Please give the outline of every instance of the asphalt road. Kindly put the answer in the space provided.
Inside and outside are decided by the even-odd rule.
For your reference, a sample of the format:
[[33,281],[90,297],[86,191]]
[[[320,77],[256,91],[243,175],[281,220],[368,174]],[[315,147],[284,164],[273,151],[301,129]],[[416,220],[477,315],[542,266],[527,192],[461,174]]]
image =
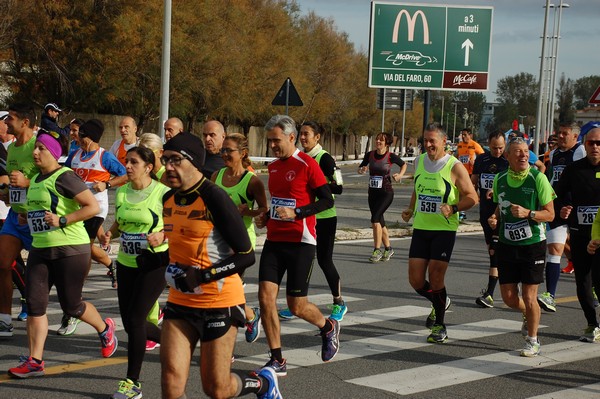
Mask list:
[[[407,280],[407,253],[411,238],[393,238],[396,254],[390,262],[373,264],[367,262],[372,246],[370,239],[337,242],[333,258],[342,277],[342,292],[350,310],[342,322],[340,352],[332,362],[323,365],[320,359],[320,340],[314,327],[301,320],[282,322],[283,352],[289,363],[288,376],[280,379],[281,392],[285,398],[478,398],[492,396],[498,399],[529,398],[600,398],[599,370],[600,345],[579,342],[578,338],[586,323],[575,296],[574,275],[562,275],[558,288],[558,312],[542,314],[540,334],[542,354],[535,358],[520,358],[517,351],[524,345],[520,332],[521,316],[503,306],[497,291],[495,309],[480,309],[473,302],[487,282],[487,257],[482,235],[478,233],[459,234],[447,277],[447,288],[453,302],[446,319],[450,340],[444,345],[427,344],[424,321],[430,310],[428,303],[411,289]],[[16,364],[19,355],[28,353],[25,323],[14,320],[15,334],[13,338],[0,338],[0,392],[4,398],[107,398],[117,387],[118,381],[125,376],[127,339],[119,317],[115,290],[111,289],[103,268],[95,265],[86,284],[84,297],[96,305],[102,314],[117,321],[120,347],[113,358],[101,359],[99,351],[99,340],[90,327],[81,324],[74,336],[62,337],[55,334],[60,322],[61,312],[52,289],[49,308],[50,328],[44,357],[47,375],[41,379],[11,380],[4,372]],[[353,176],[353,167],[345,172],[346,189],[337,199],[340,229],[361,229],[370,238],[365,176]],[[233,368],[240,371],[260,368],[267,360],[268,349],[264,335],[254,344],[246,343],[240,330]],[[146,398],[160,398],[160,367],[158,350],[147,353],[142,372],[143,393]],[[310,298],[326,314],[331,298],[324,276],[317,267],[312,278]],[[398,184],[394,203],[388,213],[391,226],[407,203],[411,187]],[[187,386],[187,397],[203,399],[196,352]],[[248,304],[257,305],[257,263],[246,272]],[[469,224],[475,226],[477,211],[473,209],[468,216]],[[13,315],[17,315],[18,295],[15,290]],[[166,290],[160,302],[166,300]]]

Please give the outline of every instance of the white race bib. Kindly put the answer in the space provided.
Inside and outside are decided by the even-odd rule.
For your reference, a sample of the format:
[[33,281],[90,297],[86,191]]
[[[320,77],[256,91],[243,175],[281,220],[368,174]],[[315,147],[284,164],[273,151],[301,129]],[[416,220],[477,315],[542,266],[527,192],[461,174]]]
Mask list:
[[120,239],[121,246],[121,250],[126,254],[131,255],[140,255],[142,250],[148,247],[147,237],[147,233],[138,233],[134,234],[126,233],[122,233]]
[[480,188],[484,190],[491,190],[493,187],[493,183],[495,176],[494,174],[490,174],[484,173],[486,174],[480,174]]
[[38,210],[36,211],[31,211],[27,213],[27,220],[28,224],[31,234],[37,234],[50,231],[56,229],[56,227],[52,227],[47,224],[44,219],[46,210]]
[[459,161],[463,164],[468,164],[470,161],[470,159],[469,155],[461,155],[463,156],[459,156]]
[[26,188],[14,187],[10,186],[12,187],[9,187],[9,200],[11,204],[25,204],[26,202],[26,196],[27,190]]
[[577,210],[578,225],[592,225],[599,208],[598,206],[578,206]]
[[369,183],[369,188],[374,188],[379,189],[383,187],[383,176],[370,176]]
[[270,218],[275,220],[292,222],[295,220],[282,219],[277,212],[277,208],[282,207],[290,208],[294,210],[296,207],[296,199],[280,198],[276,197],[272,197],[271,199]]
[[551,182],[552,184],[558,181],[559,180],[561,175],[565,168],[565,165],[557,165],[552,167],[552,180]]
[[430,195],[418,194],[417,211],[423,213],[427,213],[431,214],[440,213],[440,207],[442,203],[442,196],[434,196]]
[[532,237],[532,230],[527,219],[521,221],[513,223],[505,223],[504,230],[504,235],[508,240],[513,241],[521,241]]

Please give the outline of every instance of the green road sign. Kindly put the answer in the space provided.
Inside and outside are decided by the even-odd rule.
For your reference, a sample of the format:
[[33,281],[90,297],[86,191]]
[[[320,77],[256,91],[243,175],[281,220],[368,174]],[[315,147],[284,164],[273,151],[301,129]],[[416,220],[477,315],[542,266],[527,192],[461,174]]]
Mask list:
[[410,88],[483,91],[488,89],[489,64],[493,7],[451,6],[438,6],[404,3],[394,3],[373,1],[371,9],[371,22],[369,62],[369,87],[386,88]]

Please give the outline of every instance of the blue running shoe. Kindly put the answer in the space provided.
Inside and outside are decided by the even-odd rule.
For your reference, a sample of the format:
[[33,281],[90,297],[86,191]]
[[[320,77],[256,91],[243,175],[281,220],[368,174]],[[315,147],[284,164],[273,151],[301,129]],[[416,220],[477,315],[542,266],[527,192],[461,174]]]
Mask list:
[[260,332],[260,317],[261,317],[259,308],[252,308],[255,314],[253,320],[245,322],[246,329],[245,334],[245,338],[248,343],[253,343],[258,339]]
[[282,396],[278,386],[278,382],[277,375],[273,369],[269,367],[265,367],[259,370],[258,376],[263,378],[269,385],[267,391],[263,394],[257,397],[260,399],[282,399]]
[[273,358],[272,358],[263,366],[263,370],[265,368],[269,368],[273,369],[278,377],[283,377],[287,375],[287,363],[286,359],[283,359],[282,363]]
[[17,319],[20,321],[26,321],[28,317],[27,305],[26,302],[25,298],[22,298],[20,299],[21,303],[21,312],[18,314]]
[[289,308],[286,308],[279,311],[278,310],[278,315],[280,319],[285,320],[290,320],[296,317],[295,316],[292,312],[291,312]]
[[340,329],[339,322],[336,320],[329,318],[329,319],[332,324],[332,328],[329,332],[320,334],[322,338],[322,347],[321,356],[323,362],[327,362],[333,359],[337,353],[339,349],[339,337]]
[[335,303],[327,307],[331,309],[331,313],[330,318],[334,320],[341,321],[342,321],[344,316],[347,312],[347,307],[345,304],[341,305],[335,304]]

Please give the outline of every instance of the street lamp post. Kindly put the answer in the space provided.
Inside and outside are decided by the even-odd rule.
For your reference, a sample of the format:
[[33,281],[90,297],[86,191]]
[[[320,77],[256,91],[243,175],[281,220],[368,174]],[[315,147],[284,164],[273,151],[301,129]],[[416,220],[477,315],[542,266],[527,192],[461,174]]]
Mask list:
[[544,90],[545,68],[545,51],[547,31],[547,24],[550,0],[546,0],[545,13],[543,28],[542,43],[540,65],[539,88],[537,105],[536,126],[534,148],[535,154],[539,153],[539,144],[540,132],[544,127],[543,125],[545,121],[543,113],[543,98]]
[[557,71],[557,64],[559,44],[562,13],[563,8],[568,8],[571,6],[565,3],[561,0],[559,5],[554,8],[555,20],[556,18],[556,10],[558,7],[558,23],[556,29],[556,36],[553,31],[552,45],[553,54],[551,59],[550,57],[550,72],[549,85],[548,118],[547,116],[548,121],[549,133],[552,132],[554,124],[554,113],[556,101],[556,96],[555,91]]
[[452,139],[453,145],[455,142],[456,126],[457,108],[457,103],[454,103],[454,119],[453,132]]

